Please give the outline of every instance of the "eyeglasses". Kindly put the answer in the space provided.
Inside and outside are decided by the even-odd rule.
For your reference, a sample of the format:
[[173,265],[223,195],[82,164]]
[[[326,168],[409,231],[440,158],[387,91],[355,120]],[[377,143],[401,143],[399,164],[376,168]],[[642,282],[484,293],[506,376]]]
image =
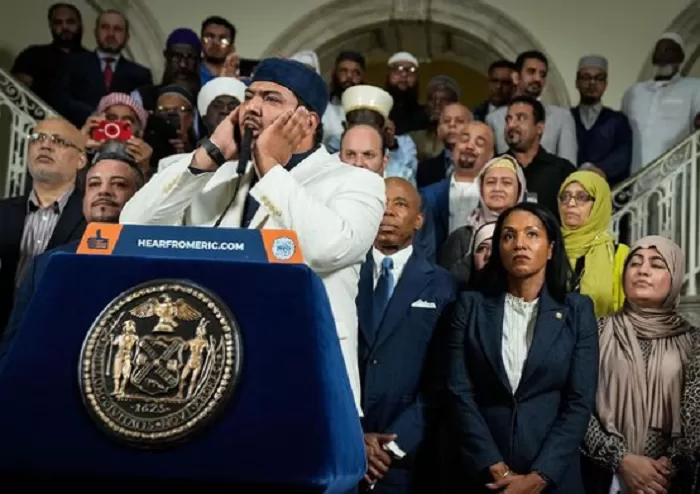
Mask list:
[[62,148],[73,148],[82,151],[79,147],[74,144],[66,139],[58,135],[54,134],[50,134],[38,132],[33,132],[27,135],[28,143],[44,142],[48,141]]
[[404,66],[402,65],[396,65],[398,66],[393,66],[390,68],[391,72],[397,73],[408,74],[414,74],[417,72],[417,68],[415,66],[411,65]]
[[231,40],[227,38],[208,34],[203,36],[202,40],[204,44],[218,44],[223,47],[227,47],[231,44]]
[[565,192],[559,195],[559,200],[561,204],[568,204],[573,199],[577,207],[586,203],[595,201],[595,198],[584,192],[578,192],[574,194],[569,192]]
[[159,106],[157,109],[157,113],[189,113],[193,111],[194,110],[190,107],[185,106],[173,107],[169,107]]
[[578,80],[583,83],[595,83],[602,84],[606,82],[608,78],[604,75],[598,75],[593,77],[588,75],[580,75],[582,76],[578,76]]

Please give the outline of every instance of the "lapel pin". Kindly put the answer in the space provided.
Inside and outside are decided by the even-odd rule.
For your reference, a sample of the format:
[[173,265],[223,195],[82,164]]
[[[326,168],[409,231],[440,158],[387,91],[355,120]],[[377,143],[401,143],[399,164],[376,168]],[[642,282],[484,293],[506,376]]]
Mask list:
[[555,316],[557,320],[558,319],[562,319],[562,313],[560,312],[556,312]]

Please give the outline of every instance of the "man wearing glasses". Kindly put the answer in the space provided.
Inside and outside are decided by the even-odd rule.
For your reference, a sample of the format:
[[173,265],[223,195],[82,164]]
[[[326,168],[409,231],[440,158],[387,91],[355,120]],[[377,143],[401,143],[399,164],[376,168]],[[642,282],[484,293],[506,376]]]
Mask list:
[[28,168],[33,180],[32,190],[26,195],[8,198],[0,201],[0,286],[0,333],[4,329],[12,306],[15,291],[21,282],[26,268],[33,258],[47,250],[80,238],[85,228],[85,222],[82,211],[82,199],[80,191],[76,190],[77,172],[86,165],[85,138],[80,131],[67,121],[60,118],[50,118],[37,124],[28,137]]
[[578,147],[578,167],[585,169],[589,169],[603,176],[612,187],[629,177],[632,154],[632,132],[628,119],[623,113],[603,106],[602,99],[607,87],[608,61],[600,55],[587,55],[580,59],[576,76],[576,86],[580,96],[580,104],[571,110],[575,122]]
[[240,61],[236,55],[235,44],[236,28],[227,20],[218,16],[211,16],[202,22],[201,36],[203,59],[200,70],[201,87],[215,77],[224,76],[234,77],[238,75],[238,65]]

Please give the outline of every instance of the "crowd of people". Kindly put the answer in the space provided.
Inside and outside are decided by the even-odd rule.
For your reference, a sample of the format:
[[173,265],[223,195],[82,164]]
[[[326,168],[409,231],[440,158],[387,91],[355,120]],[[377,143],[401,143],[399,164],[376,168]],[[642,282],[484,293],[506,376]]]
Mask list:
[[[496,60],[488,70],[489,99],[471,110],[459,102],[464,89],[449,74],[436,77],[428,84],[425,105],[419,103],[420,60],[402,51],[388,58],[386,87],[364,85],[365,57],[356,51],[339,53],[328,83],[313,50],[261,61],[240,59],[236,50],[236,27],[222,16],[204,19],[199,34],[187,28],[176,28],[165,41],[163,81],[155,85],[149,69],[129,60],[122,53],[129,38],[129,20],[115,9],[101,13],[95,27],[96,51],[82,48],[83,21],[76,7],[61,2],[47,13],[54,42],[28,48],[16,58],[12,74],[61,114],[37,123],[27,138],[29,180],[26,195],[0,200],[0,328],[4,328],[0,359],[17,333],[53,251],[74,251],[88,222],[295,229],[306,263],[321,277],[327,292],[365,440],[367,472],[355,492],[396,493],[504,492],[510,494],[553,493],[700,493],[696,456],[700,448],[700,333],[678,313],[685,270],[683,251],[669,239],[651,235],[626,246],[609,231],[613,210],[612,189],[692,133],[700,124],[700,81],[679,74],[686,53],[681,38],[672,32],[660,36],[653,52],[654,78],[631,85],[618,112],[602,105],[609,65],[602,55],[583,55],[575,78],[581,101],[574,109],[545,104],[539,99],[548,79],[549,61],[541,51],[524,50],[514,61]],[[241,176],[237,171],[238,158],[250,146],[252,158]]]

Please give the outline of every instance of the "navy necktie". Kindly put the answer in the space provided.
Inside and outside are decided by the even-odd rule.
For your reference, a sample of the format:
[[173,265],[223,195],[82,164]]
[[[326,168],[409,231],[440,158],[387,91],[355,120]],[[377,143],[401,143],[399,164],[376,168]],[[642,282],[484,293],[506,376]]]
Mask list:
[[380,275],[374,292],[373,309],[373,317],[374,328],[375,335],[378,330],[393,291],[394,285],[394,277],[392,273],[393,261],[390,257],[385,257],[382,261]]

